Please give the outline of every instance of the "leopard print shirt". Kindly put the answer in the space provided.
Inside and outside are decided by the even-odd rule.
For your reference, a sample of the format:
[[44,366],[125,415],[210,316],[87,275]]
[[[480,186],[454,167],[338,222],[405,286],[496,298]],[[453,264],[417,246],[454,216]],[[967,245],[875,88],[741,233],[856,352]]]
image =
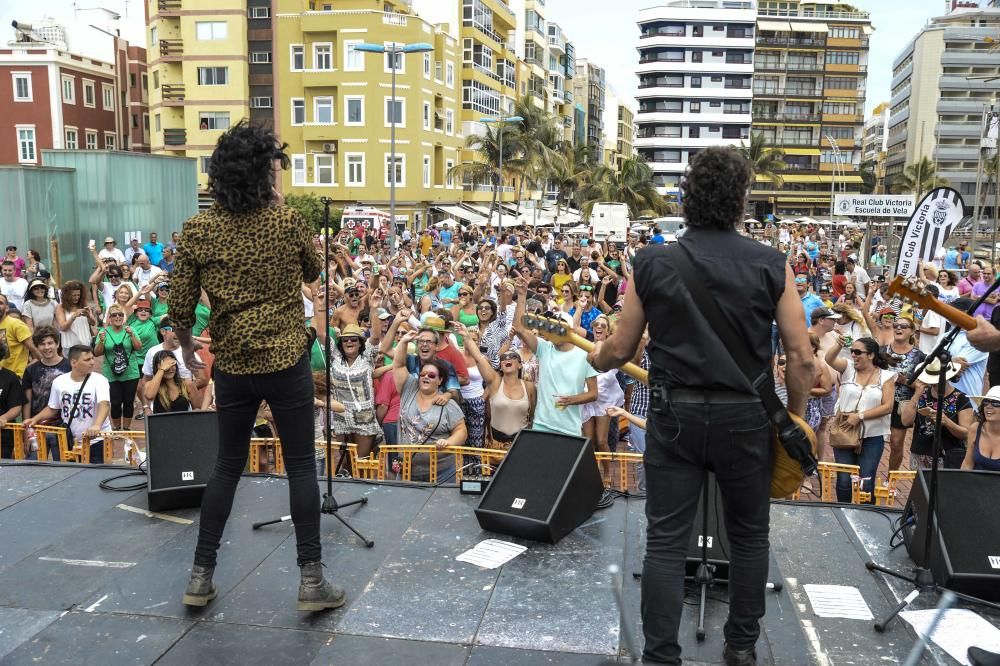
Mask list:
[[231,374],[240,375],[273,373],[293,366],[307,349],[310,339],[305,323],[301,285],[318,279],[322,269],[322,258],[315,249],[310,228],[295,210],[286,206],[273,206],[243,215],[232,215],[216,205],[185,222],[177,249],[174,272],[171,278],[171,319],[178,329],[189,329],[195,324],[195,310],[202,287],[207,292],[211,305],[210,329],[216,368]]

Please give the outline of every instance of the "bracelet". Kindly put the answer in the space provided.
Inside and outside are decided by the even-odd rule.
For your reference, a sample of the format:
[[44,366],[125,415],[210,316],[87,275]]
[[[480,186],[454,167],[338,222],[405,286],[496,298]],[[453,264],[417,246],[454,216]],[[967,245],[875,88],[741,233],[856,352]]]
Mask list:
[[858,414],[860,420],[863,421],[865,420],[865,416],[863,411],[859,411]]

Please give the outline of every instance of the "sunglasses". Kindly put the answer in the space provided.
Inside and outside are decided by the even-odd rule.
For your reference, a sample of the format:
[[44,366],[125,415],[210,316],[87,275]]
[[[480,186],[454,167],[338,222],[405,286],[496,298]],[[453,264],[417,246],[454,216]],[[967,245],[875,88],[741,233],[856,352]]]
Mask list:
[[592,291],[593,287],[589,285],[582,285],[578,288],[582,291]]
[[433,380],[438,379],[439,375],[435,372],[436,373],[426,372],[420,372],[419,375],[420,378],[425,378]]
[[907,323],[896,323],[891,327],[895,330],[903,330],[913,328]]
[[353,343],[358,343],[361,339],[355,336],[351,336],[349,337],[342,337],[341,339],[344,344]]
[[161,331],[171,332],[174,330],[172,326],[165,326],[160,328]]
[[865,351],[866,350],[851,349],[849,353],[853,356],[860,356],[869,352]]
[[520,356],[515,352],[509,352],[500,356],[500,361],[515,360],[520,360]]
[[785,366],[786,364],[786,359],[778,359],[777,361],[777,365],[780,366]]
[[1000,408],[1000,400],[984,399],[981,404],[983,408],[988,408],[995,409]]
[[124,313],[112,313],[108,316],[111,318],[125,317]]
[[137,308],[135,311],[136,314],[145,313],[151,313],[151,309],[147,308]]

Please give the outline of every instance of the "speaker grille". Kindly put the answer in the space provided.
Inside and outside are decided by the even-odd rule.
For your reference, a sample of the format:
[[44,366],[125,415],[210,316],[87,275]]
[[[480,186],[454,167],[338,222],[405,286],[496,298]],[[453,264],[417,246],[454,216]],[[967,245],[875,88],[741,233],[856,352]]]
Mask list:
[[[996,512],[996,499],[1000,486],[1000,473],[939,470],[937,512],[938,522],[954,571],[998,575],[1000,570],[990,566],[990,557],[1000,557],[1000,512]],[[929,487],[930,478],[928,473],[926,480]]]
[[490,490],[481,508],[495,511],[510,512],[516,500],[524,500],[523,507],[515,511],[517,515],[532,519],[545,521],[570,478],[570,474],[587,441],[583,438],[526,430],[518,434],[502,464],[504,471],[491,482]]

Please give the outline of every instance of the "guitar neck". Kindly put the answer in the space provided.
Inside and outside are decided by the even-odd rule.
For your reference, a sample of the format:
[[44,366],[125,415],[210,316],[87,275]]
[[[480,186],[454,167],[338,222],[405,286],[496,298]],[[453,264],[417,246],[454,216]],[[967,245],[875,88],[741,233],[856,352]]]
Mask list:
[[939,314],[950,322],[966,331],[975,329],[977,325],[974,317],[966,312],[958,309],[948,304],[938,301],[930,305],[929,309]]
[[[648,386],[649,382],[648,371],[631,362],[629,362],[621,366],[620,370],[636,380]],[[567,335],[568,341],[575,346],[588,352],[592,351],[595,346],[593,342],[575,333],[572,332]]]

